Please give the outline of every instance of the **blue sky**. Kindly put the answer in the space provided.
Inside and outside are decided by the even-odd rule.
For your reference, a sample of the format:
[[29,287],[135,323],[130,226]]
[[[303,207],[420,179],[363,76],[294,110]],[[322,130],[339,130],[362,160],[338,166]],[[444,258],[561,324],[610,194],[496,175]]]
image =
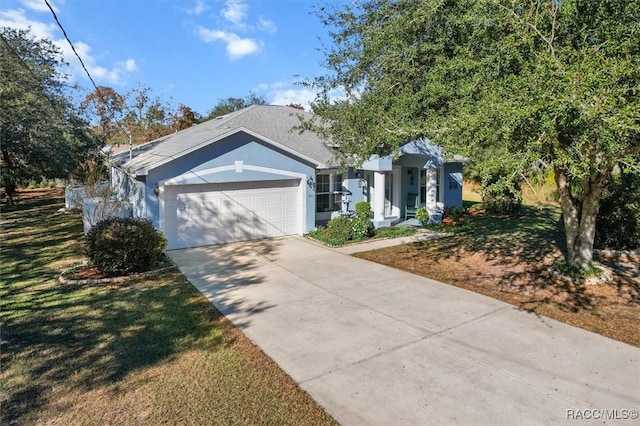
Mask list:
[[[139,85],[151,88],[154,94],[176,106],[183,103],[204,115],[222,98],[245,96],[252,92],[265,97],[268,103],[277,104],[299,103],[306,107],[316,94],[294,83],[324,73],[321,64],[323,55],[317,50],[329,42],[328,31],[310,11],[322,1],[293,0],[49,0],[59,19],[96,83],[111,87],[122,94]],[[30,27],[35,37],[51,39],[59,46],[69,67],[70,79],[90,91],[91,85],[63,36],[44,0],[1,0],[0,5],[0,25],[20,28]],[[340,5],[344,0],[331,0],[331,5]]]

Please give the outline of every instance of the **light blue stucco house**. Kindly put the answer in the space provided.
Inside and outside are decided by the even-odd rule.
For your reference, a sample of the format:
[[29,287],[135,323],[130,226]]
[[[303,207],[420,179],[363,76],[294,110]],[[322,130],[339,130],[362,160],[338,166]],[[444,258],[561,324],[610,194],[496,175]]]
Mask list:
[[148,218],[168,238],[168,250],[287,235],[304,234],[330,219],[332,215],[352,211],[356,203],[364,201],[371,203],[373,215],[372,220],[376,227],[389,226],[405,219],[405,208],[408,198],[418,198],[418,202],[432,211],[446,206],[462,206],[462,157],[443,161],[440,149],[423,140],[415,141],[404,146],[396,161],[391,157],[372,157],[359,168],[339,169],[331,164],[335,154],[316,133],[294,130],[300,124],[299,115],[308,116],[307,112],[284,106],[260,106],[256,105],[205,122],[110,157],[112,186],[117,198],[129,204],[133,216]]

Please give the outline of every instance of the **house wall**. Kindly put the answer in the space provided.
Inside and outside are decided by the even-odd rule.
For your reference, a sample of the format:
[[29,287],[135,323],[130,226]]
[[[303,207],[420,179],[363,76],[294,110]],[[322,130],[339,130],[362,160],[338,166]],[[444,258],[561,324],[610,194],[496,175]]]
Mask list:
[[[358,202],[366,201],[367,193],[367,186],[366,181],[364,178],[364,173],[353,169],[349,169],[346,175],[347,177],[344,182],[345,189],[349,192],[349,210],[355,211],[355,207]],[[355,174],[358,173],[358,176]]]
[[[315,169],[314,165],[307,163],[273,147],[245,133],[238,133],[226,139],[204,147],[150,171],[146,177],[145,203],[147,207],[146,216],[153,222],[155,227],[159,227],[159,197],[155,195],[153,189],[154,185],[163,186],[165,181],[189,172],[193,174],[194,183],[236,182],[245,181],[285,179],[282,175],[270,174],[258,174],[249,172],[235,173],[206,174],[205,170],[225,166],[233,166],[235,162],[241,160],[243,164],[287,171],[315,178]],[[315,191],[305,183],[306,217],[303,218],[305,232],[312,230],[315,225]]]
[[463,171],[463,164],[458,162],[453,163],[444,163],[444,178],[441,183],[443,196],[443,202],[446,207],[462,207],[462,193]]

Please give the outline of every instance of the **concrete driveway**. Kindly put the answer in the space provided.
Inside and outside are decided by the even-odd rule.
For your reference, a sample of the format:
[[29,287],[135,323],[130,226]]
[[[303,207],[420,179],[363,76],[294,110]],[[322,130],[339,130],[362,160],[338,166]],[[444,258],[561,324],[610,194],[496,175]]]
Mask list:
[[296,237],[172,251],[168,253],[183,273],[214,305],[272,358],[342,425],[356,425],[505,424],[639,424],[636,417],[640,406],[640,349],[553,320],[527,313],[488,297],[363,260],[318,245],[301,237]]

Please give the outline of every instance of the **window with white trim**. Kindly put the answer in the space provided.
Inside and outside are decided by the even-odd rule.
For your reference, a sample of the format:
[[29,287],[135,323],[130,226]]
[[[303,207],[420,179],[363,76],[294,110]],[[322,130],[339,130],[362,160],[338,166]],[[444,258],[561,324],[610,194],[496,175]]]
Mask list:
[[[420,169],[420,202],[423,206],[426,202],[427,184],[428,184],[427,179],[427,169]],[[435,187],[436,185],[436,202],[440,201],[440,169],[437,169]]]
[[316,212],[319,213],[325,212],[338,211],[342,209],[342,184],[343,178],[342,174],[318,174],[316,177]]

